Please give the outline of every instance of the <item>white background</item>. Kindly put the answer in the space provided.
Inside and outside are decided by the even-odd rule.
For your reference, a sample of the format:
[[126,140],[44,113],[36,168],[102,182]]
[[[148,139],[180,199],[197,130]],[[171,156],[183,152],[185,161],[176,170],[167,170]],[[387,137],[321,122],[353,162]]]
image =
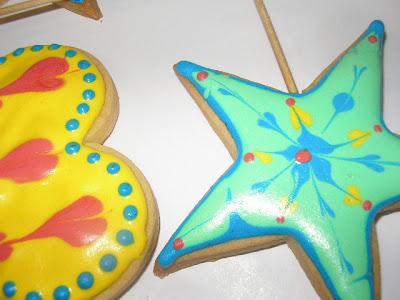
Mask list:
[[[248,0],[166,0],[160,1],[138,0],[99,0],[104,14],[103,22],[96,22],[62,10],[5,25],[0,25],[0,54],[4,55],[18,47],[36,44],[56,43],[74,46],[90,52],[101,60],[112,74],[120,95],[121,112],[116,128],[106,144],[122,152],[138,165],[151,183],[158,201],[161,217],[161,230],[156,255],[197,202],[222,173],[229,167],[232,161],[227,151],[172,71],[173,64],[184,59],[227,72],[283,90],[285,86],[252,1]],[[399,19],[400,5],[398,0],[337,0],[333,1],[309,0],[269,0],[267,5],[299,88],[303,89],[334,59],[358,37],[373,19],[381,19],[385,22],[387,35],[384,53],[384,117],[390,129],[400,134],[400,75],[400,23]],[[319,299],[288,246],[281,246],[273,249],[226,259],[213,263],[206,263],[186,269],[161,280],[151,274],[155,257],[143,275],[123,299],[307,299]],[[377,225],[381,254],[383,299],[399,299],[400,255],[400,213],[395,213],[381,219]]]

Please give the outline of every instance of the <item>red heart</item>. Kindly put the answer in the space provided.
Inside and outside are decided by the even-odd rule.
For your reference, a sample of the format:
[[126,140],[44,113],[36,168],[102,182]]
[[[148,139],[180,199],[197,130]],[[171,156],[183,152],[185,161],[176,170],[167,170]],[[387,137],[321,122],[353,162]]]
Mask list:
[[103,205],[99,200],[91,196],[85,196],[63,209],[54,215],[44,224],[33,233],[20,240],[20,241],[45,238],[50,237],[57,237],[75,247],[80,247],[88,244],[94,241],[106,231],[107,227],[107,221],[102,218],[87,219],[99,215],[103,210]]
[[58,162],[58,157],[54,155],[48,155],[49,152],[52,151],[53,147],[52,143],[46,139],[36,139],[27,142],[21,145],[8,154],[7,156],[0,160],[0,178],[5,178],[20,183],[30,182],[39,180],[49,175],[55,168]]
[[[107,223],[106,219],[99,217],[90,219],[88,218],[94,217],[103,211],[103,205],[98,199],[92,196],[84,196],[54,215],[46,222],[36,230],[30,234],[21,238],[8,241],[0,245],[0,262],[7,260],[11,255],[13,251],[11,245],[31,240],[55,237],[64,241],[74,247],[82,247],[93,242],[103,235],[107,228]],[[0,240],[4,239],[6,235],[0,231]]]
[[0,96],[10,95],[19,93],[32,92],[45,92],[55,90],[63,86],[64,80],[56,77],[68,72],[69,65],[65,58],[50,57],[38,62],[32,66],[16,80],[0,90]]

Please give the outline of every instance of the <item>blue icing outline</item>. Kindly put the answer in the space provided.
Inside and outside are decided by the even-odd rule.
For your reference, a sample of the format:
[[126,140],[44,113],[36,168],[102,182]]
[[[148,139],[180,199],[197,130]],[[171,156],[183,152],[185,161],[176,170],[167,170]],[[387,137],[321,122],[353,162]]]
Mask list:
[[[330,278],[327,274],[319,260],[314,249],[311,244],[307,242],[307,239],[302,232],[288,228],[282,227],[261,227],[253,226],[247,223],[236,213],[232,213],[230,217],[230,225],[228,231],[223,235],[213,240],[194,246],[180,250],[179,250],[179,254],[175,257],[179,257],[184,255],[207,247],[211,245],[218,245],[223,244],[232,240],[246,239],[260,236],[277,235],[287,235],[293,237],[299,242],[310,257],[310,258],[317,267],[329,289],[333,292],[335,298],[339,297],[334,287]],[[177,251],[173,249],[173,244],[170,241],[163,252],[168,250],[172,252],[178,253]],[[164,259],[160,256],[158,263],[162,266],[168,267],[170,265],[163,264]],[[174,237],[170,239],[173,241]]]
[[[229,228],[227,232],[221,236],[215,239],[190,247],[179,250],[175,250],[173,244],[179,233],[197,209],[204,203],[223,180],[227,178],[240,166],[243,153],[242,141],[233,123],[225,112],[219,105],[215,98],[210,94],[205,100],[211,108],[225,124],[232,137],[235,142],[238,153],[237,158],[233,164],[220,178],[201,201],[196,205],[184,222],[180,225],[158,257],[158,264],[163,268],[167,268],[173,264],[177,259],[189,253],[215,245],[223,244],[229,241],[260,236],[275,235],[290,235],[298,241],[319,271],[325,283],[335,299],[340,299],[339,295],[333,284],[331,279],[319,259],[314,248],[302,232],[293,229],[281,227],[258,227],[247,224],[237,213],[231,214]],[[301,98],[311,94],[322,86],[342,61],[345,55],[338,60],[320,80],[316,85],[305,93],[300,94],[296,93],[287,93],[250,81],[241,78],[230,76],[231,79],[263,90],[291,97]],[[366,239],[368,250],[368,274],[373,274],[372,240],[372,225],[378,212],[384,207],[388,206],[400,201],[400,195],[382,201],[371,209],[367,220]],[[220,74],[221,72],[194,64],[187,61],[182,61],[175,65],[176,72],[191,82],[191,83],[199,93],[204,95],[205,89],[193,78],[193,74],[202,71],[209,71],[215,74]],[[361,35],[356,44],[346,50],[346,54],[353,50],[353,49],[372,33],[378,35],[380,44],[379,51],[382,57],[382,49],[384,33],[384,23],[378,20],[376,20],[371,23],[366,31]],[[370,298],[374,299],[375,291],[374,280],[373,276],[366,275],[364,279],[368,280],[370,287]],[[383,126],[386,128],[385,124],[382,119]]]

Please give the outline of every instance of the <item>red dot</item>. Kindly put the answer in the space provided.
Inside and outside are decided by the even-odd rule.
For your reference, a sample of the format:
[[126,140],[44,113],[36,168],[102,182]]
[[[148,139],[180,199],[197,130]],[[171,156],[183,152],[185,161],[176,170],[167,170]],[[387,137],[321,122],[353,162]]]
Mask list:
[[0,241],[6,238],[6,234],[2,232],[0,232]]
[[383,132],[383,129],[381,125],[375,125],[374,128],[375,131],[379,133]]
[[296,153],[295,158],[296,162],[302,164],[310,162],[312,158],[312,154],[307,150],[302,150]]
[[364,201],[363,205],[363,209],[366,211],[367,211],[371,210],[372,206],[372,202],[368,200]]
[[3,103],[1,99],[0,102],[0,110],[3,106]]
[[372,35],[368,37],[369,42],[371,43],[375,43],[379,40],[378,39],[376,36]]
[[197,74],[197,78],[199,81],[203,81],[208,78],[208,73],[203,71],[202,71]]
[[249,152],[250,153],[246,153],[244,157],[244,161],[248,163],[250,163],[254,161],[255,159],[255,157],[253,153]]
[[283,216],[279,216],[281,217],[277,217],[276,220],[278,223],[283,224],[285,221],[285,217]]
[[291,107],[292,105],[293,107],[296,103],[296,100],[293,98],[289,98],[286,100],[286,104]]
[[180,250],[184,248],[184,243],[182,239],[179,238],[174,241],[174,245],[173,246],[175,250]]

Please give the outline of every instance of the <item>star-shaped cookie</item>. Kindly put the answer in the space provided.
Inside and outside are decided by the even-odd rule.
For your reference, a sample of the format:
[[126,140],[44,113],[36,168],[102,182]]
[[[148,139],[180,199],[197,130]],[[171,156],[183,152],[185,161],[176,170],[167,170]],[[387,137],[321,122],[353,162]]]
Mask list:
[[378,299],[380,294],[379,279],[379,261],[375,232],[375,220],[378,215],[399,208],[400,192],[400,139],[387,129],[382,119],[381,103],[382,93],[382,47],[385,26],[379,21],[374,21],[359,39],[345,52],[302,94],[289,94],[224,73],[187,62],[180,62],[175,67],[176,73],[202,110],[235,159],[234,163],[209,191],[174,234],[157,259],[155,273],[162,276],[193,264],[257,250],[288,242],[322,299]]

